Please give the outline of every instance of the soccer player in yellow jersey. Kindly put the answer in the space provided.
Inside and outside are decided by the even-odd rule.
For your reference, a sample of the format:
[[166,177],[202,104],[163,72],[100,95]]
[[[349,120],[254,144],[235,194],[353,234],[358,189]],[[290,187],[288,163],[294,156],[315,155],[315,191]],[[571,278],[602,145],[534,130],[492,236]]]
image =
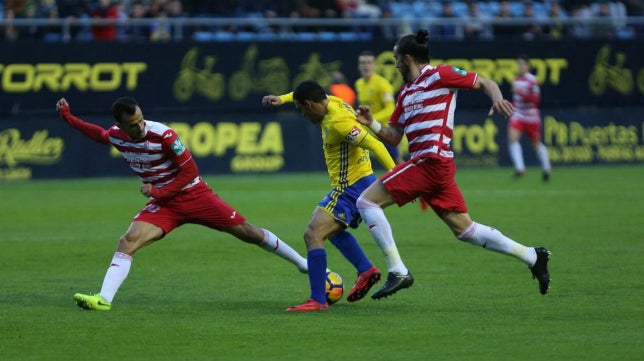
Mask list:
[[346,230],[349,226],[356,229],[361,220],[356,204],[357,198],[376,178],[373,173],[369,152],[373,153],[375,157],[386,170],[392,169],[395,165],[383,144],[379,141],[357,122],[355,110],[338,97],[328,96],[320,85],[313,81],[304,81],[295,88],[294,92],[279,96],[267,95],[262,100],[263,105],[276,106],[291,102],[314,124],[320,124],[322,131],[323,148],[327,167],[333,189],[320,201],[314,211],[304,234],[304,238],[307,248],[307,260],[311,294],[308,300],[300,305],[288,308],[287,311],[316,311],[328,309],[325,291],[327,260],[324,242],[328,238],[354,266],[358,272],[358,279],[346,299],[351,303],[363,298],[380,279],[380,271],[369,261],[353,235]]
[[[379,122],[384,126],[388,126],[389,119],[395,108],[394,92],[393,87],[387,79],[376,73],[376,68],[375,55],[369,51],[363,51],[358,58],[358,69],[361,76],[355,83],[355,87],[359,105],[364,106],[368,106],[374,116],[374,120]],[[385,144],[386,148],[396,163],[402,163],[398,147]]]

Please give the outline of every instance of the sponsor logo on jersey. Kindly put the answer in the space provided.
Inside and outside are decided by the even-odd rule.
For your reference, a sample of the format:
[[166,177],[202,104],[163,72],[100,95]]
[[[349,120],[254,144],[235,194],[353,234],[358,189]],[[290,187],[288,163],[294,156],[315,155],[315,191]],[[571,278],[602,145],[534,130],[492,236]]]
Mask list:
[[346,139],[348,142],[353,143],[356,141],[362,132],[362,131],[358,126],[354,126],[352,130],[347,134]]
[[464,76],[466,75],[466,71],[454,66],[451,67],[452,71],[453,71],[462,76]]
[[179,156],[184,152],[186,148],[185,147],[182,143],[179,138],[176,138],[172,145],[171,146],[172,149],[177,156]]

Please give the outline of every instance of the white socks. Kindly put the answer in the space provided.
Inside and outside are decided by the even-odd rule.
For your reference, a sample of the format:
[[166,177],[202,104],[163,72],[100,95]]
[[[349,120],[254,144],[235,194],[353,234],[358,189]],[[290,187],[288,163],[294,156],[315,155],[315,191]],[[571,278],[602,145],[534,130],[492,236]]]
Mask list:
[[394,241],[391,227],[384,213],[383,209],[376,204],[364,198],[359,197],[356,203],[362,217],[376,243],[385,257],[389,272],[405,275],[410,273],[402,261]]
[[308,270],[307,259],[303,257],[293,249],[286,243],[282,241],[274,234],[266,229],[262,229],[264,235],[264,239],[262,243],[258,244],[263,249],[276,254],[295,265],[300,272],[307,273]]
[[500,231],[485,225],[474,222],[462,233],[456,236],[458,239],[473,244],[482,246],[487,249],[516,257],[526,263],[530,267],[534,265],[536,261],[536,252],[534,248],[524,246],[503,235]]
[[525,166],[522,151],[521,145],[517,140],[508,144],[509,153],[515,168],[516,172],[525,172]]
[[[510,157],[517,172],[521,172],[525,171],[525,166],[520,142],[517,141],[508,143],[508,148]],[[537,157],[542,167],[545,172],[551,172],[551,166],[547,149],[545,144],[541,143],[537,146],[536,151]]]
[[551,170],[551,166],[548,153],[546,146],[542,143],[540,143],[537,149],[537,155],[540,162],[544,171],[546,172],[550,172]]
[[130,269],[133,258],[125,253],[116,252],[108,269],[105,276],[100,293],[100,295],[104,297],[106,301],[111,302],[121,285],[127,277]]

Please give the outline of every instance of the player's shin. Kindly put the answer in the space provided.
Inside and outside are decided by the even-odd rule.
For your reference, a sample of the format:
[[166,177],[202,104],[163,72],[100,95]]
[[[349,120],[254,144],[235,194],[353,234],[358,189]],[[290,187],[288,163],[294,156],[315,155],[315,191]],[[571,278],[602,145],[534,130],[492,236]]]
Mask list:
[[133,258],[131,256],[121,252],[116,252],[106,273],[100,293],[106,301],[111,302],[120,287],[127,277],[130,269]]
[[281,240],[274,234],[266,229],[262,229],[264,236],[264,238],[262,242],[258,244],[263,249],[276,254],[286,260],[294,264],[300,272],[306,273],[308,271],[307,260],[298,253],[285,242]]
[[516,257],[524,262],[529,266],[533,265],[536,260],[536,254],[533,248],[522,245],[507,237],[502,233],[496,229],[485,225],[472,222],[472,224],[463,232],[457,236],[458,239],[472,244],[479,245],[487,249]]
[[311,291],[310,298],[322,304],[327,304],[325,285],[326,280],[327,256],[325,249],[313,249],[308,252],[307,258],[309,273],[309,279]]
[[329,239],[332,243],[342,254],[356,269],[360,273],[367,271],[373,266],[362,249],[359,245],[357,239],[352,234],[345,230],[334,235]]
[[362,217],[376,243],[385,257],[388,267],[388,271],[393,273],[405,275],[408,274],[408,270],[402,261],[396,246],[390,224],[384,214],[383,209],[371,201],[361,196],[356,203]]

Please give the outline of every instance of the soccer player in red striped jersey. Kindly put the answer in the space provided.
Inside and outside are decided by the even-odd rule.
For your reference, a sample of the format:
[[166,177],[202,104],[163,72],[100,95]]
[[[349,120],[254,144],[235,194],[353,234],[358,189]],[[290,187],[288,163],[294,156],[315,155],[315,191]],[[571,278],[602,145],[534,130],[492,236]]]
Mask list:
[[470,217],[461,192],[455,181],[454,155],[450,146],[453,133],[455,108],[458,89],[480,89],[493,101],[489,116],[496,112],[508,117],[513,113],[513,105],[503,97],[497,84],[482,76],[448,65],[430,66],[427,31],[422,29],[415,34],[406,35],[399,39],[394,48],[396,66],[406,82],[398,95],[396,108],[386,127],[375,121],[368,107],[359,107],[358,121],[370,127],[386,144],[397,145],[405,133],[408,139],[411,159],[397,166],[368,187],[357,200],[357,206],[376,243],[385,256],[388,267],[388,276],[384,285],[371,296],[375,299],[380,299],[412,285],[413,277],[401,259],[388,221],[382,209],[395,203],[401,206],[419,197],[423,198],[447,225],[458,239],[494,251],[513,256],[522,261],[531,269],[533,276],[538,279],[541,294],[546,294],[550,280],[547,264],[550,252],[544,247],[527,247],[512,240],[494,228],[473,221]]
[[517,58],[519,72],[512,85],[514,112],[509,119],[508,128],[508,145],[509,153],[515,169],[514,178],[521,178],[525,173],[525,166],[520,141],[521,135],[525,133],[530,140],[541,165],[543,170],[542,177],[543,181],[549,181],[551,173],[551,166],[547,149],[545,145],[541,140],[541,133],[542,121],[539,109],[538,107],[541,99],[540,94],[540,88],[536,78],[530,71],[529,59],[524,54]]
[[199,175],[197,166],[189,150],[182,144],[175,131],[164,124],[144,119],[141,109],[133,98],[124,97],[116,100],[112,106],[112,114],[117,123],[108,129],[86,122],[71,114],[69,103],[63,98],[57,102],[56,107],[62,119],[88,137],[100,143],[114,146],[121,154],[128,165],[141,180],[140,192],[149,199],[148,203],[133,219],[124,235],[120,237],[117,249],[105,276],[100,293],[92,295],[76,293],[74,299],[79,307],[94,310],[110,310],[113,298],[128,275],[135,251],[162,238],[174,229],[186,223],[198,224],[228,233],[247,243],[258,245],[265,250],[276,254],[292,263],[302,272],[307,273],[307,260],[271,232],[248,223],[244,216],[214,193]]

